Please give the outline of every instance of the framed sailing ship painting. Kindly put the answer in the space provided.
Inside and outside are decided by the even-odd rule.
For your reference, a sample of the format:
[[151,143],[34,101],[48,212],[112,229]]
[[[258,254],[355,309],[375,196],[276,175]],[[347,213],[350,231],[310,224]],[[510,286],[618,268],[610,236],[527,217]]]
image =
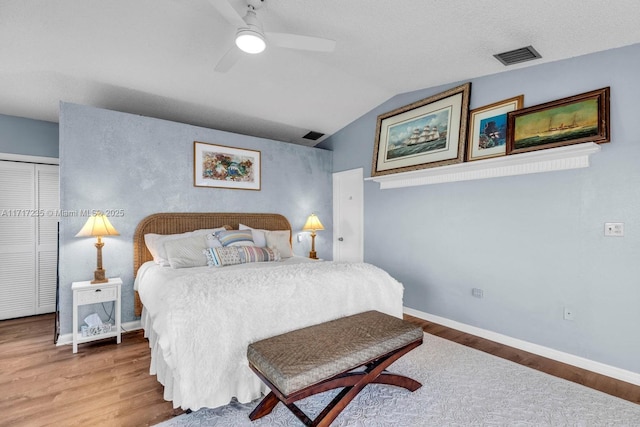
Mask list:
[[205,143],[195,141],[194,146],[194,186],[201,187],[212,187],[253,190],[261,190],[261,151],[242,149]]
[[378,116],[371,175],[376,176],[409,171],[463,162],[471,82],[465,84]]
[[610,87],[600,89],[507,113],[507,154],[512,154],[550,148],[586,142],[605,143],[610,141],[610,125],[609,121]]
[[524,95],[517,96],[474,109],[470,111],[468,139],[467,146],[467,161],[471,161],[485,159],[493,157],[504,156],[506,152],[507,128],[507,113],[522,108],[524,101]]

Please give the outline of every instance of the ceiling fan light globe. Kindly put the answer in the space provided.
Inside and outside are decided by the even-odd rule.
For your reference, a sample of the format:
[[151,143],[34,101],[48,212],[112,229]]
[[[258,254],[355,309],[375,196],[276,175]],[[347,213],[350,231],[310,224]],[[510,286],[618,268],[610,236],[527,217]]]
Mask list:
[[247,53],[254,54],[260,53],[264,51],[266,47],[266,43],[263,36],[259,32],[249,29],[241,29],[237,32],[235,42],[238,48]]

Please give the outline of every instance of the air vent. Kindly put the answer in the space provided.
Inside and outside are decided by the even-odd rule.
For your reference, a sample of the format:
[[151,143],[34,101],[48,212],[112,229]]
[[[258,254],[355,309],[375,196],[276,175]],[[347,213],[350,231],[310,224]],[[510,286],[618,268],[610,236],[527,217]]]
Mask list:
[[324,133],[323,133],[311,131],[302,137],[305,139],[316,141],[317,140],[323,136],[324,136]]
[[541,55],[531,46],[525,47],[502,53],[493,56],[506,66],[541,58]]

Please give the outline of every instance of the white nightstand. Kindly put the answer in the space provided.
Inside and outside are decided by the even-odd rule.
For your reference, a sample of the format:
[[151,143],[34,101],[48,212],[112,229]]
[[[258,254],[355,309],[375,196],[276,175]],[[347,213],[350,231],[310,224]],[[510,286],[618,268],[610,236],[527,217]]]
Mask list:
[[[72,282],[73,300],[73,353],[77,353],[78,348],[78,344],[111,337],[116,337],[118,345],[121,341],[121,286],[123,282],[120,278],[110,278],[107,283],[93,284],[89,281],[77,282]],[[115,330],[95,335],[87,336],[83,336],[78,323],[78,306],[97,303],[109,302],[113,301],[115,305]]]

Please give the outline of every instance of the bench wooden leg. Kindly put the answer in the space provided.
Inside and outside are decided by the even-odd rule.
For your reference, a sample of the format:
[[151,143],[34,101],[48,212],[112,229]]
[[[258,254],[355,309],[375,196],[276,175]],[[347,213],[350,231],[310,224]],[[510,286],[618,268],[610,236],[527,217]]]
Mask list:
[[387,372],[383,372],[382,374],[375,379],[372,383],[391,385],[398,386],[406,389],[412,392],[420,388],[422,384],[408,377],[396,374],[392,374]]
[[254,409],[249,416],[252,421],[260,418],[270,413],[280,400],[278,398],[274,393],[275,392],[270,392]]
[[[249,419],[255,420],[269,414],[280,400],[286,406],[307,426],[325,427],[330,425],[340,413],[357,395],[367,384],[376,383],[396,386],[405,388],[412,392],[421,387],[420,383],[410,378],[400,375],[388,373],[384,370],[403,355],[422,344],[422,338],[401,348],[391,352],[367,364],[363,371],[341,373],[320,383],[304,388],[285,397],[277,388],[256,369],[250,365],[253,370],[265,383],[272,390],[251,413]],[[301,399],[339,387],[344,387],[313,421],[309,418],[293,403]]]

